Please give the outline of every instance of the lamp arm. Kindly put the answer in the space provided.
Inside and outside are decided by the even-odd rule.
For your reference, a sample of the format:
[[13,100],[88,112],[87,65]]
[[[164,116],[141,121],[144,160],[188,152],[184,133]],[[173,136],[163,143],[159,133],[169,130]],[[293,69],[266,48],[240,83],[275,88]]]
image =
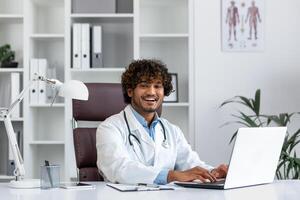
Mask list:
[[44,77],[36,75],[35,73],[35,76],[29,83],[21,92],[18,96],[16,100],[6,109],[1,108],[1,114],[4,118],[4,122],[6,130],[10,145],[11,145],[12,151],[14,157],[15,165],[14,175],[15,175],[17,180],[19,180],[23,178],[25,174],[24,162],[19,149],[15,134],[10,117],[10,115],[16,106],[23,100],[26,93],[32,86],[35,81],[44,81],[48,83],[49,84],[54,84],[56,83]]
[[7,113],[5,114],[10,115],[13,110],[17,104],[18,105],[23,99],[25,94],[31,87],[36,80],[37,82],[37,79],[34,79],[30,81],[28,85],[24,88],[18,96],[16,100],[8,107],[7,112]]
[[4,122],[8,138],[9,141],[11,146],[11,149],[13,153],[15,164],[16,168],[15,166],[14,175],[15,175],[17,180],[19,180],[23,178],[25,174],[24,162],[23,161],[18,145],[16,138],[16,137],[12,124],[11,120],[9,115],[4,115]]

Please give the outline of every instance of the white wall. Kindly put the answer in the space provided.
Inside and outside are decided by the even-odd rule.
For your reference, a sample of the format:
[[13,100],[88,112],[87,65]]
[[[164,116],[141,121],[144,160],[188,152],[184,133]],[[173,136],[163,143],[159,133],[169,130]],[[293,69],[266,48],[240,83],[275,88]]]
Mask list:
[[265,0],[265,34],[265,48],[263,52],[237,53],[221,52],[221,12],[221,1],[217,0],[207,1],[195,0],[195,23],[195,51],[196,81],[195,85],[196,111],[196,129],[195,137],[196,149],[200,155],[201,159],[215,165],[221,162],[227,162],[229,158],[232,146],[228,144],[231,136],[237,126],[232,125],[227,127],[220,128],[220,125],[232,119],[228,116],[235,110],[231,105],[222,110],[217,107],[225,100],[236,95],[254,96],[255,90],[259,87],[262,91],[262,100],[261,104],[262,112],[271,114],[275,114],[281,112],[287,112],[300,111],[300,11],[300,0]]

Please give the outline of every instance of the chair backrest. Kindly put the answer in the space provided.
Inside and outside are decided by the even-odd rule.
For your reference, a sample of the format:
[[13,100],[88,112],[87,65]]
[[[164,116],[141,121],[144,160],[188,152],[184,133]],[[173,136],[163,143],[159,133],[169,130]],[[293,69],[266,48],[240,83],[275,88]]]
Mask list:
[[[89,97],[88,101],[75,100],[74,99],[72,103],[73,107],[73,119],[76,121],[104,121],[108,117],[119,112],[124,109],[126,105],[123,100],[123,97],[121,84],[107,83],[86,83],[89,93]],[[74,147],[75,151],[76,163],[78,169],[80,181],[100,181],[104,178],[101,176],[97,167],[96,133],[96,128],[79,128],[81,127],[73,129]]]

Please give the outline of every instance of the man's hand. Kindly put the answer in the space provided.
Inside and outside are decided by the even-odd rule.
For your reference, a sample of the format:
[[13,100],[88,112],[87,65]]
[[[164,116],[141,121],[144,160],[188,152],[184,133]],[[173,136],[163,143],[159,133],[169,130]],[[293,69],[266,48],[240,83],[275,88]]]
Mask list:
[[203,182],[207,182],[209,180],[210,182],[214,182],[216,181],[216,177],[211,173],[207,170],[203,168],[199,167],[194,167],[194,168],[184,171],[172,171],[174,170],[169,171],[167,180],[168,182],[177,181],[182,181],[187,182],[192,181],[197,179]]
[[211,171],[211,172],[217,179],[221,178],[225,178],[227,174],[228,170],[228,165],[224,164],[219,165],[217,168],[216,168]]

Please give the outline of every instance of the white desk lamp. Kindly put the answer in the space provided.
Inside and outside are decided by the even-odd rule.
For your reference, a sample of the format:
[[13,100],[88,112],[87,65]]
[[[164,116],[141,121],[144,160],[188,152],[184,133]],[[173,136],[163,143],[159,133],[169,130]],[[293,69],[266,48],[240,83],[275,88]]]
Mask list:
[[4,118],[4,122],[9,142],[11,146],[15,164],[14,174],[17,179],[10,182],[9,186],[15,188],[33,188],[40,187],[40,179],[24,179],[25,171],[24,164],[17,142],[15,133],[11,122],[10,115],[14,109],[23,99],[25,94],[30,88],[35,81],[43,81],[51,85],[54,90],[56,90],[56,94],[60,96],[75,99],[84,100],[88,100],[89,93],[87,87],[81,82],[76,80],[72,80],[65,83],[64,84],[59,81],[55,79],[48,79],[45,77],[39,76],[35,74],[36,77],[30,81],[29,85],[25,88],[23,90],[19,95],[15,101],[7,108],[1,108],[0,116]]

